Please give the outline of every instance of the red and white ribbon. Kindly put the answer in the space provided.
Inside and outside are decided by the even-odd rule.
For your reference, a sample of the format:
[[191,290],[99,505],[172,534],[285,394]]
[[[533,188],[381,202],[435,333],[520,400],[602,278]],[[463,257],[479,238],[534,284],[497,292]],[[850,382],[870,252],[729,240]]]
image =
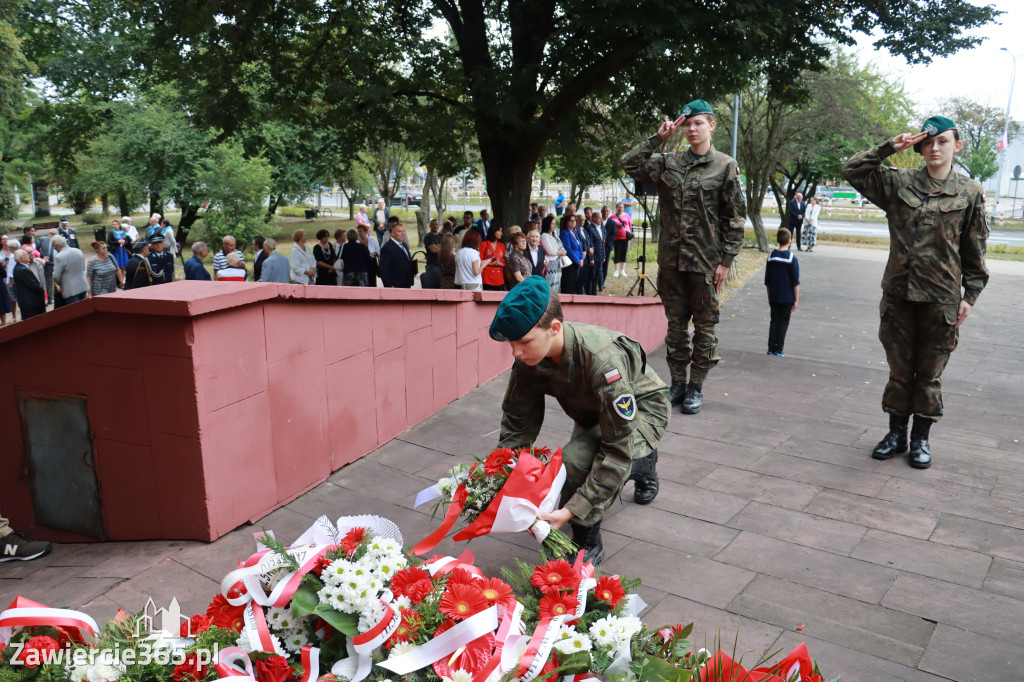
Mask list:
[[271,654],[277,654],[262,608],[250,603],[246,606],[243,616],[243,635],[247,637],[251,651],[261,651]]
[[68,609],[51,608],[18,595],[12,602],[8,608],[0,613],[0,642],[9,642],[14,629],[37,626],[47,626],[59,628],[68,632],[69,636],[79,642],[84,642],[98,633],[99,628],[94,619],[85,613]]
[[342,676],[353,682],[360,682],[368,676],[372,667],[372,653],[393,635],[401,623],[400,613],[393,609],[389,603],[382,598],[379,609],[379,619],[376,625],[366,632],[351,638],[347,643],[350,656],[336,662],[331,671],[335,676]]
[[[230,605],[239,606],[253,601],[262,606],[283,607],[287,605],[302,581],[302,577],[314,568],[318,559],[325,555],[331,546],[311,544],[286,549],[286,551],[301,566],[296,572],[288,569],[289,563],[283,556],[270,550],[263,550],[249,557],[240,568],[227,574],[221,583],[221,591]],[[246,592],[234,597],[229,594],[234,586],[240,582],[246,587]]]
[[214,682],[237,682],[256,681],[250,658],[244,650],[238,647],[231,647],[220,650],[215,666],[216,673],[221,676]]
[[516,601],[513,610],[506,609],[503,615],[495,637],[495,647],[492,657],[480,672],[474,676],[473,682],[496,682],[510,669],[512,664],[506,667],[503,660],[503,655],[506,643],[514,644],[522,634],[523,629],[522,616],[524,609],[523,603]]
[[559,615],[549,618],[542,618],[528,643],[520,663],[520,667],[525,669],[525,673],[516,679],[522,682],[530,682],[538,677],[542,669],[546,663],[556,642],[561,625],[568,619],[568,615]]
[[319,669],[319,648],[306,645],[301,648],[301,660],[304,673],[299,682],[316,682],[320,676]]
[[461,648],[467,646],[477,639],[494,631],[498,626],[497,606],[493,606],[463,621],[426,643],[402,655],[390,658],[378,664],[398,675],[407,675],[451,655]]
[[423,566],[430,574],[432,577],[441,574],[445,574],[460,568],[467,571],[478,578],[483,578],[482,572],[479,568],[474,566],[475,556],[471,551],[467,549],[456,558],[445,555],[435,555],[426,560]]

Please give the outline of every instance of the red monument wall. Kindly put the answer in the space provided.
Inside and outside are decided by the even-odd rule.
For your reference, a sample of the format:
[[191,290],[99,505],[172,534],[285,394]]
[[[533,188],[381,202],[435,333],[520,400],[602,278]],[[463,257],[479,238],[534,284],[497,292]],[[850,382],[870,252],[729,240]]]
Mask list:
[[[486,333],[502,293],[429,290],[399,290],[183,281],[91,299],[0,330],[5,381],[0,386],[0,511],[16,527],[51,540],[213,539],[288,502],[326,479],[331,472],[366,454],[444,406],[506,370],[512,362],[509,346],[492,341]],[[650,349],[662,342],[668,324],[658,299],[564,296],[566,319],[620,329]],[[39,461],[48,452],[61,462],[71,447],[73,465],[84,467],[83,481],[94,467],[102,532],[75,532],[39,522],[60,514],[60,491],[80,492],[68,466]],[[27,404],[44,409],[61,399],[87,414],[89,435],[84,445],[70,433],[71,445],[64,445],[61,423],[31,425]]]

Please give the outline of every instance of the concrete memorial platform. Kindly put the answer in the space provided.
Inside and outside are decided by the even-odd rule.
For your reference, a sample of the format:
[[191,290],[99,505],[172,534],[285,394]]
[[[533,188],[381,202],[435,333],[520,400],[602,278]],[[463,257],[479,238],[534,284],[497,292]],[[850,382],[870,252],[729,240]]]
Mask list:
[[[1024,271],[1018,264],[992,263],[993,278],[963,330],[944,379],[946,417],[931,431],[935,464],[925,472],[911,469],[904,457],[879,463],[869,452],[887,428],[879,403],[888,370],[876,332],[884,252],[822,247],[813,254],[799,254],[803,278],[800,307],[792,320],[784,359],[765,355],[769,314],[761,281],[755,274],[724,307],[720,331],[722,363],[711,373],[700,415],[674,414],[660,451],[661,493],[649,508],[633,505],[631,484],[606,521],[604,571],[643,578],[642,595],[651,607],[641,616],[651,626],[696,621],[694,637],[710,649],[717,636],[727,651],[748,652],[744,662],[753,665],[758,653],[787,652],[803,640],[828,676],[842,675],[842,681],[1021,680],[1024,667],[1024,469],[1020,407],[1024,395],[1024,323],[1017,312]],[[203,612],[221,578],[254,549],[252,533],[266,526],[284,540],[298,536],[318,515],[380,514],[397,522],[411,545],[438,526],[425,509],[412,509],[414,495],[471,453],[487,453],[496,441],[504,374],[455,401],[279,509],[208,544],[184,541],[61,544],[40,561],[0,564],[0,604],[21,595],[108,619],[119,608],[141,611],[148,597],[163,605],[176,596],[184,612]],[[527,536],[493,536],[468,544],[489,573],[516,557],[534,560],[536,543]],[[539,444],[564,444],[572,426],[553,402],[548,411]],[[650,354],[657,371],[667,377],[663,348]],[[466,547],[445,540],[438,550],[455,554]]]

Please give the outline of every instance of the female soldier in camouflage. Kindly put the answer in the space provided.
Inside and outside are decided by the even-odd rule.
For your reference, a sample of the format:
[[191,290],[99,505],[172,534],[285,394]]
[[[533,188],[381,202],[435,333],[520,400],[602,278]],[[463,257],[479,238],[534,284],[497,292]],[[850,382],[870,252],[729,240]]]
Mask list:
[[[919,134],[901,134],[882,144],[853,156],[842,169],[850,184],[886,212],[890,231],[890,254],[883,278],[879,337],[885,349],[891,373],[882,398],[882,409],[889,414],[890,431],[872,452],[875,459],[888,459],[907,450],[907,432],[910,413],[915,416],[910,438],[910,465],[922,469],[930,466],[932,460],[928,438],[931,425],[942,417],[941,374],[958,342],[958,327],[965,321],[988,279],[985,256],[988,229],[981,185],[952,170],[953,157],[963,146],[954,122],[937,115],[926,120]],[[883,167],[884,159],[911,146],[924,157],[925,167],[918,170]]]

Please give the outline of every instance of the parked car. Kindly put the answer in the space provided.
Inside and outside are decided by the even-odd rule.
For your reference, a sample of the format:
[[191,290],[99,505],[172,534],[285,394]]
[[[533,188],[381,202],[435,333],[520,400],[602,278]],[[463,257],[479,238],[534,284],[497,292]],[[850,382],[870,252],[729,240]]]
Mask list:
[[422,192],[414,190],[401,189],[391,200],[391,206],[396,206],[411,205],[420,206],[422,202]]

